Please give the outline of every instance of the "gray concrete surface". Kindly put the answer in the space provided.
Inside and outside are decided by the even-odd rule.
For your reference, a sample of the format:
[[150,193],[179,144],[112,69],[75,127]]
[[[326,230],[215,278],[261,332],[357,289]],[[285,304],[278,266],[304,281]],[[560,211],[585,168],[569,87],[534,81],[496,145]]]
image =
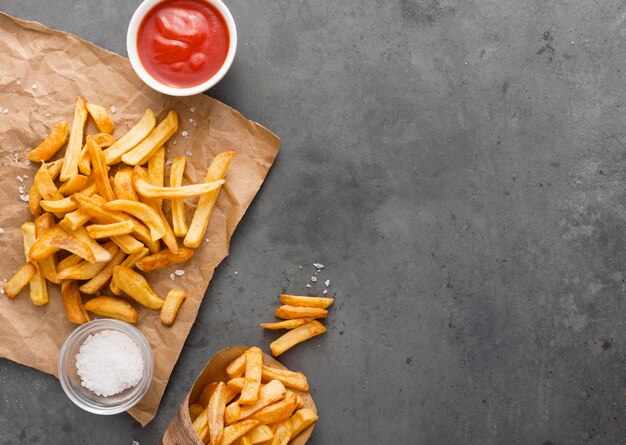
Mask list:
[[[152,444],[158,440],[198,371],[215,351],[231,344],[268,344],[276,335],[261,332],[256,323],[271,319],[278,291],[321,292],[320,281],[331,279],[330,291],[338,300],[328,320],[328,333],[285,354],[285,364],[307,372],[322,416],[310,444],[550,444],[626,444],[625,377],[626,135],[624,109],[626,98],[626,5],[620,0],[543,1],[357,0],[308,2],[229,0],[241,36],[238,56],[229,76],[210,93],[281,135],[284,147],[270,175],[234,237],[230,258],[218,269],[154,422],[143,429],[128,416],[99,417],[83,412],[68,402],[54,377],[0,360],[0,444]],[[71,32],[124,55],[124,32],[137,1],[0,0],[0,11]],[[316,260],[326,265],[317,285],[306,289]]]

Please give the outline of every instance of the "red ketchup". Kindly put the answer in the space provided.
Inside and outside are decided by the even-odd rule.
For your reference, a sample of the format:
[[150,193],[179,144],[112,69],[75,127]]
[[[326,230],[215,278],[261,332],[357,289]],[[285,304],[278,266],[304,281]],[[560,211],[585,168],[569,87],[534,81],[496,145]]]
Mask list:
[[157,80],[166,85],[182,88],[195,86],[203,83],[216,74],[223,64],[228,53],[230,38],[226,22],[218,10],[213,6],[200,0],[165,0],[149,11],[140,25],[137,40],[137,47],[139,58],[146,71]]

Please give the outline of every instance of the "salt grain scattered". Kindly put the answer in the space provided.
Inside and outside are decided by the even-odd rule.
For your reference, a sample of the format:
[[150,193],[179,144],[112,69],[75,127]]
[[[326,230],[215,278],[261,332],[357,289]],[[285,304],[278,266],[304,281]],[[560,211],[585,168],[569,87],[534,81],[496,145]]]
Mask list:
[[8,114],[9,110],[8,108],[3,108],[2,111],[3,112],[1,113]]
[[311,285],[310,284],[306,284],[307,289],[308,288],[311,288]]
[[35,83],[33,83],[31,87],[33,90],[37,90],[38,89],[38,85],[35,81]]
[[312,276],[310,280],[313,282],[316,282],[317,281],[317,277],[316,276]]
[[325,281],[325,285],[327,288],[330,284],[330,279],[329,279]]
[[20,199],[24,202],[29,202],[29,196],[27,195],[20,195]]
[[235,272],[234,272],[236,276],[238,273],[236,270]]
[[189,132],[185,130],[184,132],[183,130],[181,134],[183,138],[184,136],[185,138],[189,136]]
[[207,239],[209,238],[205,239],[205,243],[209,243],[209,239]]
[[323,269],[325,266],[323,264],[319,263],[313,263],[313,266],[318,269]]
[[46,113],[45,115],[46,117],[50,117],[52,115],[50,113]]
[[24,162],[25,165],[28,166],[30,165],[30,161],[27,159],[25,159]]
[[6,231],[2,228],[0,228],[0,235],[4,234],[5,232]]
[[303,266],[299,266],[299,270],[302,270],[303,268]]
[[172,159],[168,159],[165,164],[167,166],[171,165],[173,163]]
[[140,445],[139,442],[138,442],[134,440],[133,441],[131,445]]
[[328,292],[328,290],[324,289],[323,293],[325,296]]
[[171,280],[175,280],[175,276],[172,272],[169,276]]
[[191,151],[186,151],[186,156],[191,157],[193,154]]
[[111,106],[110,109],[111,113],[114,114],[117,112],[117,108],[115,106]]
[[189,111],[193,113],[193,111],[194,113],[196,108],[194,107],[190,107]]
[[21,81],[19,80],[17,80],[17,84],[20,85],[21,85]]
[[185,271],[181,269],[175,270],[175,275],[179,276],[183,276],[185,273]]
[[192,118],[190,118],[189,121],[191,123],[195,123],[195,120]]
[[22,176],[18,175],[16,178],[19,182],[23,182],[23,180]]

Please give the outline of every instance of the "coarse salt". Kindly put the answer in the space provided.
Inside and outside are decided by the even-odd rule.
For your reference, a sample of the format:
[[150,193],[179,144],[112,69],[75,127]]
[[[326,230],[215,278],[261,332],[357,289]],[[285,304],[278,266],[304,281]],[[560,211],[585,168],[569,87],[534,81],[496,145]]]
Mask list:
[[190,157],[192,156],[192,152],[190,151],[186,151],[185,155],[186,154],[189,158]]
[[115,106],[111,106],[110,109],[111,113],[114,114],[117,112],[117,108]]
[[19,182],[23,182],[23,180],[22,176],[19,176],[19,174],[16,178]]
[[328,287],[330,284],[330,279],[327,279],[325,282],[325,286]]
[[171,280],[175,280],[175,276],[172,272],[169,276]]
[[29,202],[29,196],[27,195],[20,195],[20,200],[24,202]]
[[193,111],[194,113],[196,108],[194,107],[190,107],[189,111],[193,113]]
[[124,333],[112,330],[105,330],[89,336],[81,346],[76,358],[77,373],[81,378],[81,385],[100,396],[108,397],[122,392],[137,385],[140,381],[143,374],[144,362],[140,348],[132,338]]
[[6,231],[2,228],[0,228],[0,235],[4,234],[5,232]]
[[179,269],[174,271],[174,274],[178,276],[183,276],[185,273],[185,271],[181,269]]
[[299,270],[302,270],[303,268],[303,266],[299,266]]
[[30,161],[27,159],[25,159],[24,162],[25,165],[28,166],[30,165]]
[[323,269],[325,266],[323,264],[319,263],[313,263],[313,266],[317,269]]
[[183,130],[181,134],[183,138],[184,136],[185,138],[189,136],[189,132],[185,130],[184,132]]
[[312,276],[310,280],[313,282],[316,282],[317,281],[317,277],[316,276]]
[[195,123],[195,120],[192,118],[190,118],[189,121],[191,123]]
[[307,289],[308,288],[311,288],[311,285],[310,284],[306,284]]
[[31,87],[33,90],[37,90],[38,89],[38,85],[35,81],[35,83],[33,83]]
[[328,292],[328,290],[326,289],[324,289],[323,293],[325,296]]
[[2,111],[4,114],[8,114],[9,110],[8,108],[3,108]]

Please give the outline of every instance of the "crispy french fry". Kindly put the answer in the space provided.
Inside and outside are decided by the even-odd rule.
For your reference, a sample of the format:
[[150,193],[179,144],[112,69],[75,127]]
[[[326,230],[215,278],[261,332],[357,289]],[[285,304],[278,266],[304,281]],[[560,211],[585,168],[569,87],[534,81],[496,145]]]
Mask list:
[[90,237],[94,239],[110,238],[116,236],[129,234],[134,231],[134,224],[129,220],[114,223],[102,225],[98,224],[93,224],[86,227],[87,232]]
[[113,280],[117,287],[118,287],[129,296],[141,304],[151,309],[161,309],[164,302],[150,287],[146,279],[136,272],[124,266],[115,266],[113,269]]
[[177,254],[179,250],[178,242],[174,233],[170,225],[161,208],[157,204],[152,208],[154,208],[156,213],[158,214],[165,229],[165,234],[162,239],[167,248],[174,253]]
[[215,443],[222,432],[224,428],[224,414],[227,401],[226,401],[228,390],[226,386],[223,382],[219,382],[209,401],[207,408],[208,415],[207,418],[207,422],[209,429],[209,434],[211,443]]
[[260,387],[263,362],[263,352],[257,347],[252,347],[245,351],[246,360],[245,379],[245,383],[239,399],[239,404],[244,405],[252,405],[256,403],[259,397],[259,391]]
[[257,420],[262,424],[268,424],[281,421],[285,419],[289,419],[291,415],[296,408],[297,398],[295,393],[288,391],[284,399],[263,408],[251,415],[249,419]]
[[153,111],[151,109],[147,109],[138,123],[134,126],[122,137],[106,150],[104,152],[107,165],[111,165],[120,162],[122,155],[123,155],[132,149],[149,135],[154,128],[156,123],[156,118]]
[[78,283],[73,280],[63,280],[61,283],[61,295],[66,314],[69,321],[78,324],[83,324],[91,320],[82,303],[82,298],[78,288]]
[[[56,254],[53,254],[38,262],[39,271],[44,277],[55,284],[59,284],[60,280],[57,276],[57,258]],[[36,234],[37,237],[42,236],[44,232],[55,225],[54,217],[50,213],[46,213],[36,218],[35,222]]]
[[64,183],[59,187],[59,191],[63,196],[68,196],[81,191],[86,188],[89,182],[89,178],[83,175],[77,174]]
[[[188,228],[186,220],[186,216],[184,202],[182,198],[178,198],[171,201],[172,220],[173,230],[176,236],[183,237],[187,234]],[[174,160],[170,168],[170,187],[178,187],[182,186],[182,181],[186,164],[186,156],[177,156]]]
[[296,399],[296,409],[299,409],[303,407],[304,405],[304,401],[302,397],[297,393],[287,390],[287,392],[295,395]]
[[241,355],[227,366],[226,371],[229,378],[232,379],[240,377],[244,374],[246,365],[246,360],[245,353]]
[[36,187],[38,192],[44,200],[55,200],[62,199],[63,195],[59,192],[50,173],[46,164],[42,163],[41,167],[39,169],[34,178],[34,187]]
[[237,393],[241,393],[245,383],[245,378],[243,377],[239,377],[231,379],[227,382],[227,388],[228,386],[229,390],[233,391]]
[[[89,280],[96,276],[97,274],[107,266],[108,262],[97,262],[91,263],[83,260],[82,262],[74,266],[65,269],[57,274],[58,278],[62,280]],[[108,242],[105,246],[107,252],[111,254],[112,257],[118,253],[118,248],[113,242]]]
[[84,101],[78,96],[76,100],[74,115],[68,143],[65,154],[64,161],[61,171],[60,176],[61,181],[66,181],[78,173],[78,163],[80,156],[82,146],[83,134],[87,116],[87,110]]
[[104,317],[114,318],[131,323],[136,323],[138,318],[137,311],[132,306],[132,305],[122,298],[106,296],[99,296],[88,301],[84,304],[84,308],[88,311]]
[[15,298],[19,293],[37,274],[37,267],[31,261],[27,261],[9,280],[3,287],[4,293],[11,299]]
[[285,319],[308,318],[326,318],[327,314],[327,310],[318,308],[308,307],[303,307],[283,305],[276,309],[275,310],[275,316],[279,318]]
[[[164,185],[165,167],[165,148],[166,147],[162,146],[156,150],[152,156],[148,159],[147,178],[148,182],[153,185],[162,187]],[[162,210],[162,199],[153,200],[157,206]]]
[[99,244],[89,236],[85,228],[86,227],[80,227],[75,230],[72,233],[73,236],[87,245],[93,253],[96,262],[107,262],[111,260],[114,254]]
[[136,145],[133,149],[122,155],[122,161],[130,165],[140,165],[146,162],[154,152],[160,148],[178,129],[178,118],[176,112],[172,110],[168,114],[150,133],[147,137]]
[[175,264],[184,262],[190,259],[193,254],[193,251],[189,249],[181,248],[178,253],[174,253],[167,249],[162,250],[155,254],[146,257],[137,262],[137,268],[144,272],[148,272],[154,270],[162,268]]
[[160,319],[163,324],[167,326],[171,326],[176,318],[178,311],[183,301],[186,297],[186,293],[184,291],[177,289],[171,289],[168,293],[164,301],[160,314]]
[[334,298],[318,297],[298,296],[285,294],[281,294],[280,299],[283,305],[297,306],[302,307],[311,307],[325,309],[334,303]]
[[106,133],[102,132],[104,133],[99,133],[93,136],[94,142],[99,145],[102,149],[103,148],[109,147],[115,143],[116,141],[115,137],[110,134]]
[[114,125],[110,117],[106,111],[104,107],[91,103],[87,103],[86,108],[89,113],[96,124],[100,132],[106,134],[112,134],[114,130]]
[[198,417],[203,410],[204,409],[200,404],[194,403],[189,406],[189,412],[192,422]]
[[41,214],[40,201],[41,203],[42,198],[38,191],[36,187],[31,187],[29,194],[29,210],[31,214],[36,217]]
[[132,254],[140,251],[144,246],[142,243],[137,240],[132,236],[128,234],[120,235],[112,237],[111,240],[127,254]]
[[87,145],[85,144],[81,150],[78,165],[78,169],[82,174],[87,176],[91,175],[92,168],[91,167],[91,159]]
[[96,193],[97,189],[96,185],[92,183],[80,192],[72,196],[49,201],[41,201],[40,206],[45,210],[57,214],[63,214],[74,211],[78,207],[74,198],[77,195],[88,197]]
[[310,317],[308,318],[290,319],[279,322],[273,323],[261,323],[260,326],[266,329],[273,330],[288,329],[292,329],[307,323],[315,319]]
[[278,356],[297,344],[315,336],[324,333],[326,329],[323,325],[316,320],[289,331],[270,344],[270,348],[274,356]]
[[[135,253],[128,255],[123,261],[120,265],[131,269],[135,266],[136,262],[145,256],[149,253],[148,249],[144,247],[139,251]],[[123,292],[111,281],[109,286],[112,293],[119,296]]]
[[145,178],[145,174],[140,166],[136,166],[134,171],[133,180],[134,187],[138,194],[145,197],[153,199],[168,199],[185,198],[202,195],[218,188],[224,183],[224,179],[206,183],[174,187],[170,187],[156,186],[149,183]]
[[208,406],[206,406],[196,418],[192,422],[192,426],[194,430],[198,436],[204,443],[208,443],[205,438],[208,440],[209,433],[208,428]]
[[291,437],[293,430],[290,420],[288,419],[282,421],[278,424],[274,433],[274,437],[272,438],[271,445],[287,445]]
[[27,153],[27,158],[31,161],[39,162],[46,161],[53,157],[62,147],[67,142],[69,131],[68,123],[65,121],[59,121],[54,127],[51,133],[47,136],[45,140],[34,149]]
[[257,401],[251,405],[240,405],[239,402],[233,402],[226,407],[224,414],[224,418],[227,425],[237,421],[248,417],[254,413],[268,405],[281,399],[285,396],[286,390],[283,384],[277,380],[273,380],[260,388]]
[[57,268],[57,272],[60,272],[79,263],[84,260],[80,257],[76,255],[72,254],[71,254],[65,258],[58,263]]
[[28,255],[31,260],[35,262],[39,261],[60,250],[66,250],[77,255],[90,262],[96,261],[93,251],[89,245],[66,232],[61,227],[57,225],[44,232],[42,236],[33,243]]
[[127,166],[122,168],[118,170],[113,179],[113,188],[116,195],[119,199],[138,201],[138,197],[133,187],[132,179],[133,177],[133,172],[132,168]]
[[267,425],[259,425],[251,430],[239,439],[236,445],[253,445],[262,443],[271,440],[275,434],[271,430]]
[[318,420],[318,416],[313,410],[306,408],[302,408],[297,411],[291,418],[290,420],[292,428],[291,438],[295,438],[300,434],[306,429],[313,424]]
[[[228,426],[223,429],[218,439],[215,440],[216,445],[230,445],[253,428],[258,425],[258,421],[254,420],[244,420]],[[213,441],[210,443],[214,443]]]
[[164,236],[166,232],[163,221],[158,213],[152,208],[145,204],[129,200],[121,200],[110,201],[103,205],[104,209],[120,211],[127,213],[137,218],[146,224],[150,230],[152,240],[156,241]]
[[280,381],[287,387],[295,389],[304,392],[309,392],[309,386],[306,377],[303,373],[290,371],[290,370],[268,367],[270,366],[263,365],[262,370],[262,381],[267,382],[275,379]]
[[116,197],[110,182],[108,174],[108,169],[103,152],[99,146],[94,142],[92,136],[87,136],[86,144],[90,155],[93,172],[93,177],[97,186],[99,195],[108,201],[112,201],[116,199]]
[[47,164],[48,171],[53,181],[57,179],[59,177],[62,167],[64,163],[64,159],[58,159]]
[[[201,243],[203,239],[220,190],[219,188],[201,196],[189,227],[188,232],[184,240],[184,246],[191,248],[197,248]],[[234,151],[219,153],[214,159],[208,170],[207,174],[205,178],[205,184],[219,180],[223,180],[226,174],[232,160],[235,155]]]
[[[47,304],[49,300],[46,280],[40,272],[36,261],[34,264],[37,268],[37,272],[34,277],[30,279],[30,298],[34,305],[42,305]],[[29,253],[32,249],[32,246],[37,242],[35,222],[27,222],[20,227],[23,235],[23,242],[24,252],[27,262],[29,259]]]
[[127,254],[120,249],[115,255],[111,261],[87,282],[80,286],[80,291],[86,294],[94,294],[104,287],[108,283],[112,276],[114,267],[122,263]]
[[198,403],[204,407],[208,406],[211,397],[215,391],[217,387],[218,383],[217,382],[214,382],[207,384],[204,386],[198,399]]

